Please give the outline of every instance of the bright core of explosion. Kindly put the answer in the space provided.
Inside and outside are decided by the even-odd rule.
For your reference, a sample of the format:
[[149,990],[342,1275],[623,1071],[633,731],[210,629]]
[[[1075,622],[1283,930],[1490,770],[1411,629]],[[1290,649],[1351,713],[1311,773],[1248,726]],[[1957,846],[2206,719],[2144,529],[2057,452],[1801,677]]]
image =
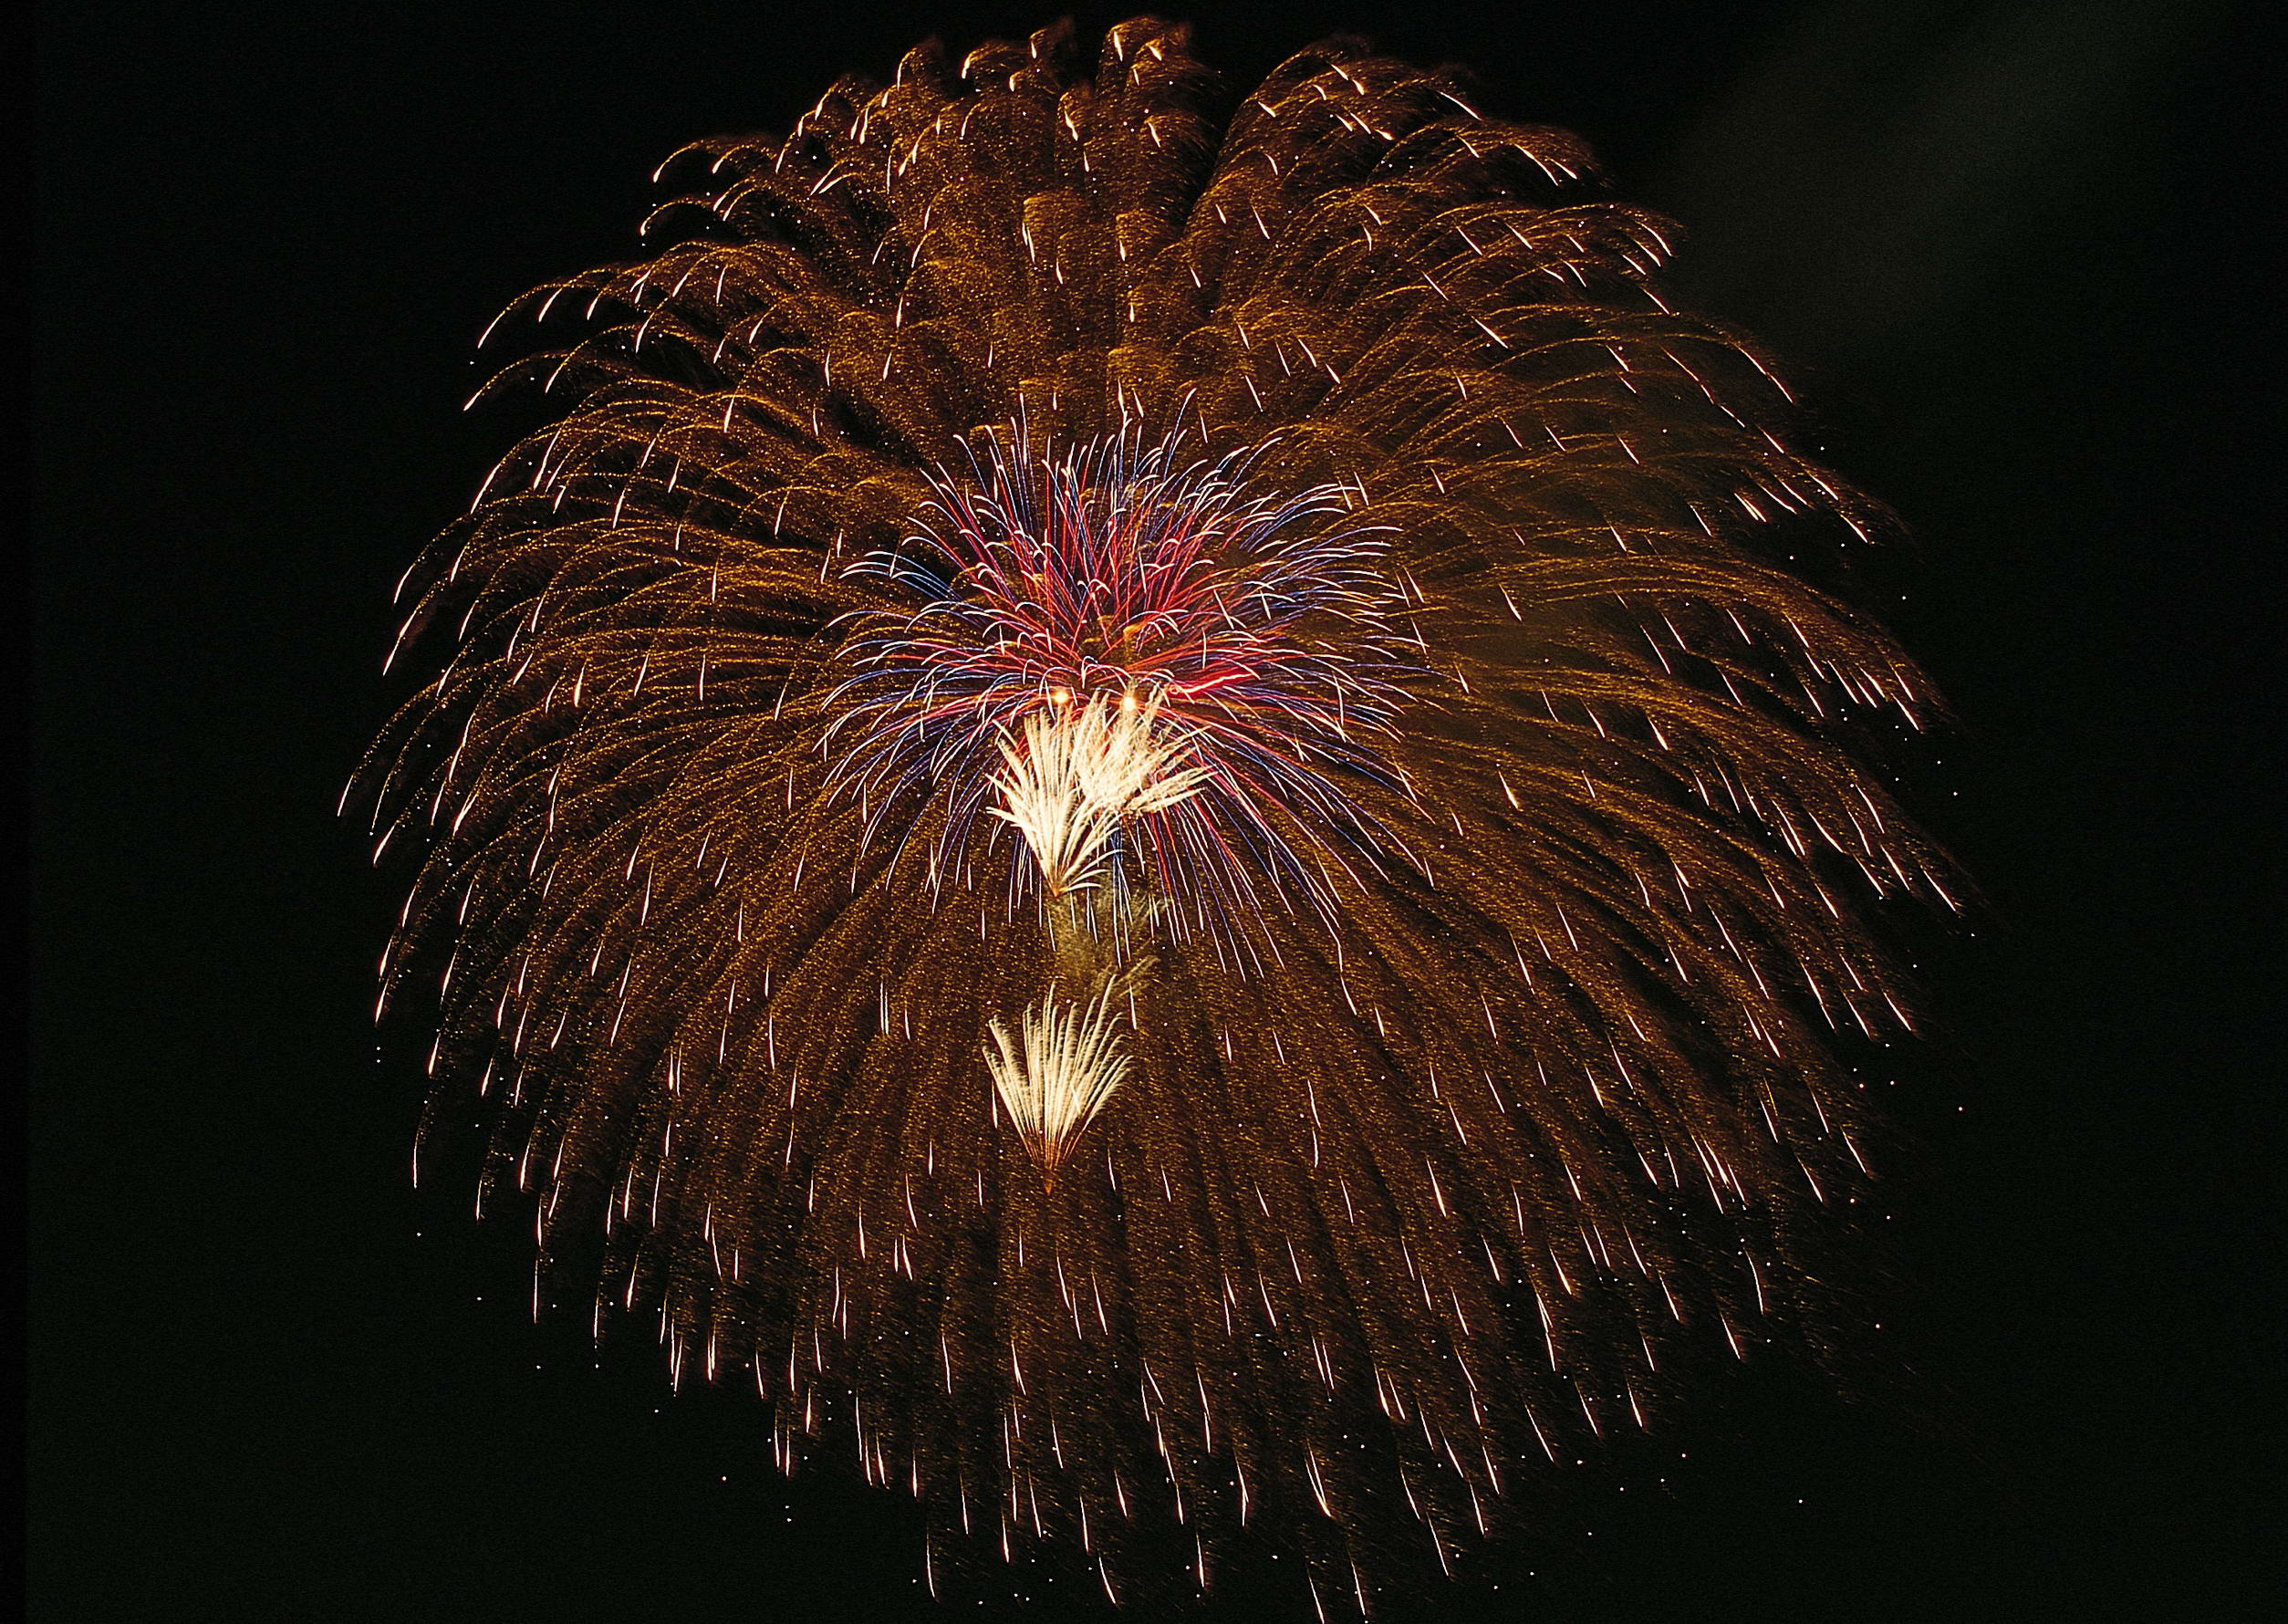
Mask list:
[[1001,743],[1005,772],[993,780],[1004,805],[988,809],[1022,833],[1052,897],[1092,888],[1114,852],[1122,817],[1164,811],[1195,796],[1209,775],[1202,765],[1178,766],[1188,751],[1182,734],[1160,727],[1160,707],[1129,691],[1117,704],[1094,700],[1075,710],[1068,693],[1053,711],[1031,714],[1023,723],[1021,741]]

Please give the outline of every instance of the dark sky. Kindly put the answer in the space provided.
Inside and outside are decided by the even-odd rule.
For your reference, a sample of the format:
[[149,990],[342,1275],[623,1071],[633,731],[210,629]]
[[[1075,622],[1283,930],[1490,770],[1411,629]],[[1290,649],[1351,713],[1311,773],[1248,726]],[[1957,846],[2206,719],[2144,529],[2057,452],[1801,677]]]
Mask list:
[[[880,70],[931,31],[961,47],[1056,16],[1020,5],[54,5],[40,63],[47,121],[40,332],[46,553],[38,607],[38,1067],[33,1098],[33,1586],[41,1619],[1052,1619],[1092,1611],[1037,1585],[1035,1606],[923,1603],[905,1510],[824,1476],[786,1485],[766,1471],[763,1412],[735,1394],[668,1399],[655,1348],[588,1349],[576,1325],[527,1322],[521,1236],[473,1224],[464,1191],[408,1188],[419,1053],[407,1033],[376,1057],[370,975],[397,895],[331,812],[341,781],[400,689],[380,677],[393,579],[506,444],[511,417],[462,413],[477,330],[508,297],[544,277],[631,253],[653,163],[689,137],[786,124],[843,68]],[[1391,1618],[1803,1621],[2253,1618],[2278,1525],[2279,842],[2267,779],[2279,689],[2258,672],[2281,628],[2276,503],[2258,504],[2258,456],[2281,457],[2262,56],[2241,13],[2184,0],[1224,5],[1187,5],[1208,58],[1243,79],[1317,35],[1353,28],[1405,57],[1470,63],[1496,111],[1581,130],[1628,196],[1675,213],[1690,231],[1679,285],[1773,341],[1823,409],[1831,459],[1905,514],[1918,542],[1878,600],[1962,714],[1911,796],[1992,898],[1975,938],[1916,945],[1949,1036],[1909,1068],[1898,1114],[1925,1149],[1898,1194],[1906,1334],[1945,1400],[1838,1404],[1777,1373],[1752,1371],[1659,1443],[1657,1478],[1583,1475],[1553,1492],[1547,1537]]]

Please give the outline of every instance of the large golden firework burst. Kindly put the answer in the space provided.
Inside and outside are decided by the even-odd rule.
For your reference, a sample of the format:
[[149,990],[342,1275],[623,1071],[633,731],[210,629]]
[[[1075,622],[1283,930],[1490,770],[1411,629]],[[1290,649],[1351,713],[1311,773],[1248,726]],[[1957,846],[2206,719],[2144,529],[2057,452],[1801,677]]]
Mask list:
[[1204,1585],[1217,1547],[1252,1522],[1304,1548],[1318,1595],[1364,1592],[1362,1549],[1410,1523],[1440,1560],[1490,1530],[1523,1480],[1592,1432],[1642,1426],[1672,1353],[1748,1346],[1816,1319],[1812,1241],[1866,1183],[1862,1091],[1832,1056],[1831,1031],[1879,1035],[1908,1018],[1861,921],[1872,898],[1942,891],[1943,870],[1852,752],[1870,722],[1928,712],[1923,681],[1882,632],[1784,567],[1791,551],[1867,540],[1880,513],[1788,442],[1789,398],[1752,345],[1662,299],[1663,224],[1600,196],[1576,140],[1482,116],[1458,84],[1337,40],[1302,53],[1230,105],[1165,22],[1114,27],[1090,75],[1062,28],[950,61],[924,46],[883,86],[846,78],[785,138],[706,141],[671,161],[692,190],[660,211],[676,245],[537,291],[522,310],[588,318],[578,342],[510,369],[566,400],[418,567],[408,638],[436,628],[456,649],[377,747],[368,776],[385,831],[427,841],[384,988],[441,995],[438,1098],[484,1098],[495,1118],[486,1184],[536,1202],[544,1263],[609,1234],[597,1309],[655,1314],[676,1374],[758,1385],[785,1458],[830,1445],[929,1508],[933,1569],[962,1530],[1008,1553],[1064,1546],[1121,1596],[1175,1527]]

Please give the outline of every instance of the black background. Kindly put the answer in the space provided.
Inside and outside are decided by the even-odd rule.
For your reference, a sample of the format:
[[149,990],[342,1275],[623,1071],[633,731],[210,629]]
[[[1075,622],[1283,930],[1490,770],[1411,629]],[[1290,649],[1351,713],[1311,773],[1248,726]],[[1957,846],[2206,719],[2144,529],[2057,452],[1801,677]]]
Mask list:
[[[56,5],[41,50],[47,193],[37,390],[45,405],[34,1161],[34,1596],[40,1619],[1001,1619],[1009,1600],[930,1608],[905,1508],[816,1473],[786,1485],[767,1470],[762,1411],[735,1394],[668,1398],[656,1348],[588,1349],[577,1325],[528,1323],[519,1236],[470,1223],[465,1191],[408,1188],[419,1045],[374,1048],[370,975],[396,898],[331,809],[343,777],[400,688],[378,676],[394,578],[507,442],[508,418],[462,413],[476,331],[510,296],[549,276],[632,253],[651,165],[688,137],[787,124],[844,68],[886,72],[908,43],[1025,33],[1056,11],[1014,5]],[[1241,82],[1338,27],[1415,59],[1471,64],[1494,111],[1579,129],[1628,195],[1683,221],[1685,294],[1768,338],[1825,412],[1830,457],[1908,516],[1917,555],[1881,604],[1962,713],[1912,796],[1992,899],[1976,938],[1918,951],[1948,1035],[1899,1093],[1928,1166],[1900,1186],[1906,1337],[1950,1398],[1934,1427],[1898,1402],[1843,1404],[1752,1369],[1620,1476],[1583,1472],[1555,1494],[1546,1529],[1454,1590],[1388,1603],[1402,1618],[1801,1620],[2256,1617],[2278,1533],[2275,1365],[2279,864],[2264,776],[2278,689],[2258,661],[2280,639],[2276,507],[2256,460],[2281,453],[2262,58],[2246,13],[2165,0],[1389,5],[1190,5],[1202,53]],[[1028,1577],[1029,1619],[1092,1610]],[[1244,1594],[1220,1616],[1272,1617]]]

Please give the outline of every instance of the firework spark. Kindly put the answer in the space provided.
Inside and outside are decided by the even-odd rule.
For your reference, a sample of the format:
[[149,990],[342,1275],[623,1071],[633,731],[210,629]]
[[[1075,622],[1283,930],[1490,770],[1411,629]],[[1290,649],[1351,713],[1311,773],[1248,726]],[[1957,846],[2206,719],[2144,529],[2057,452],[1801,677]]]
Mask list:
[[1394,1520],[1438,1563],[1494,1529],[1542,1463],[1649,1415],[1698,1349],[1742,1355],[1829,1324],[1821,1244],[1866,1189],[1868,1113],[1846,1046],[1902,1029],[1907,999],[1867,935],[1870,904],[1951,883],[1862,759],[1882,731],[1932,710],[1922,679],[1884,633],[1787,565],[1876,537],[1885,515],[1791,443],[1791,401],[1754,346],[1662,297],[1663,224],[1603,196],[1572,137],[1482,116],[1456,82],[1336,41],[1293,57],[1222,120],[1181,28],[1144,18],[1112,29],[1090,71],[1062,28],[952,62],[924,47],[884,87],[845,79],[785,137],[702,143],[656,255],[539,290],[521,311],[588,314],[579,338],[507,370],[563,401],[419,567],[406,640],[432,630],[454,650],[376,748],[367,779],[382,838],[426,841],[382,994],[437,995],[436,1103],[484,1098],[494,1122],[483,1185],[536,1203],[543,1296],[577,1281],[550,1265],[608,1237],[595,1312],[655,1315],[674,1371],[758,1384],[784,1460],[831,1449],[924,1502],[933,1577],[955,1547],[1069,1552],[1128,1597],[1179,1539],[1197,1583],[1247,1525],[1302,1550],[1314,1596],[1366,1602]]
[[[1167,811],[1196,795],[1209,769],[1200,765],[1175,767],[1186,753],[1184,739],[1154,733],[1160,717],[1156,702],[1139,703],[1132,689],[1115,704],[1091,700],[1069,716],[1035,713],[1024,720],[1022,745],[1001,744],[1007,773],[993,781],[1004,804],[988,810],[1022,831],[1052,898],[1091,887],[1111,855],[1122,818]],[[1051,700],[1069,708],[1071,699]]]
[[1045,1171],[1053,1173],[1129,1068],[1118,1042],[1114,1001],[1118,988],[1109,983],[1086,1004],[1051,997],[1026,1011],[1014,1036],[996,1019],[988,1025],[993,1046],[984,1056],[993,1084],[1014,1126]]
[[[1370,742],[1405,700],[1401,603],[1380,527],[1343,522],[1358,498],[1337,484],[1291,494],[1248,476],[1264,448],[1185,463],[1181,428],[1148,447],[1132,418],[1118,434],[1057,456],[1043,453],[1028,432],[993,437],[971,460],[971,485],[932,470],[934,497],[915,534],[849,567],[920,596],[918,609],[858,616],[843,651],[849,675],[829,746],[841,772],[873,794],[888,784],[986,782],[980,774],[994,750],[1009,765],[998,815],[1024,828],[1055,892],[1095,868],[1126,813],[1138,816],[1145,868],[1161,888],[1192,904],[1171,921],[1232,925],[1288,880],[1327,906],[1327,839],[1292,846],[1280,814],[1300,811],[1333,836],[1354,828],[1358,813],[1340,780],[1377,762]],[[934,854],[940,859],[968,830],[974,807],[957,801]],[[1180,754],[1189,765],[1160,789],[1146,786]],[[1106,773],[1141,775],[1118,786]]]

